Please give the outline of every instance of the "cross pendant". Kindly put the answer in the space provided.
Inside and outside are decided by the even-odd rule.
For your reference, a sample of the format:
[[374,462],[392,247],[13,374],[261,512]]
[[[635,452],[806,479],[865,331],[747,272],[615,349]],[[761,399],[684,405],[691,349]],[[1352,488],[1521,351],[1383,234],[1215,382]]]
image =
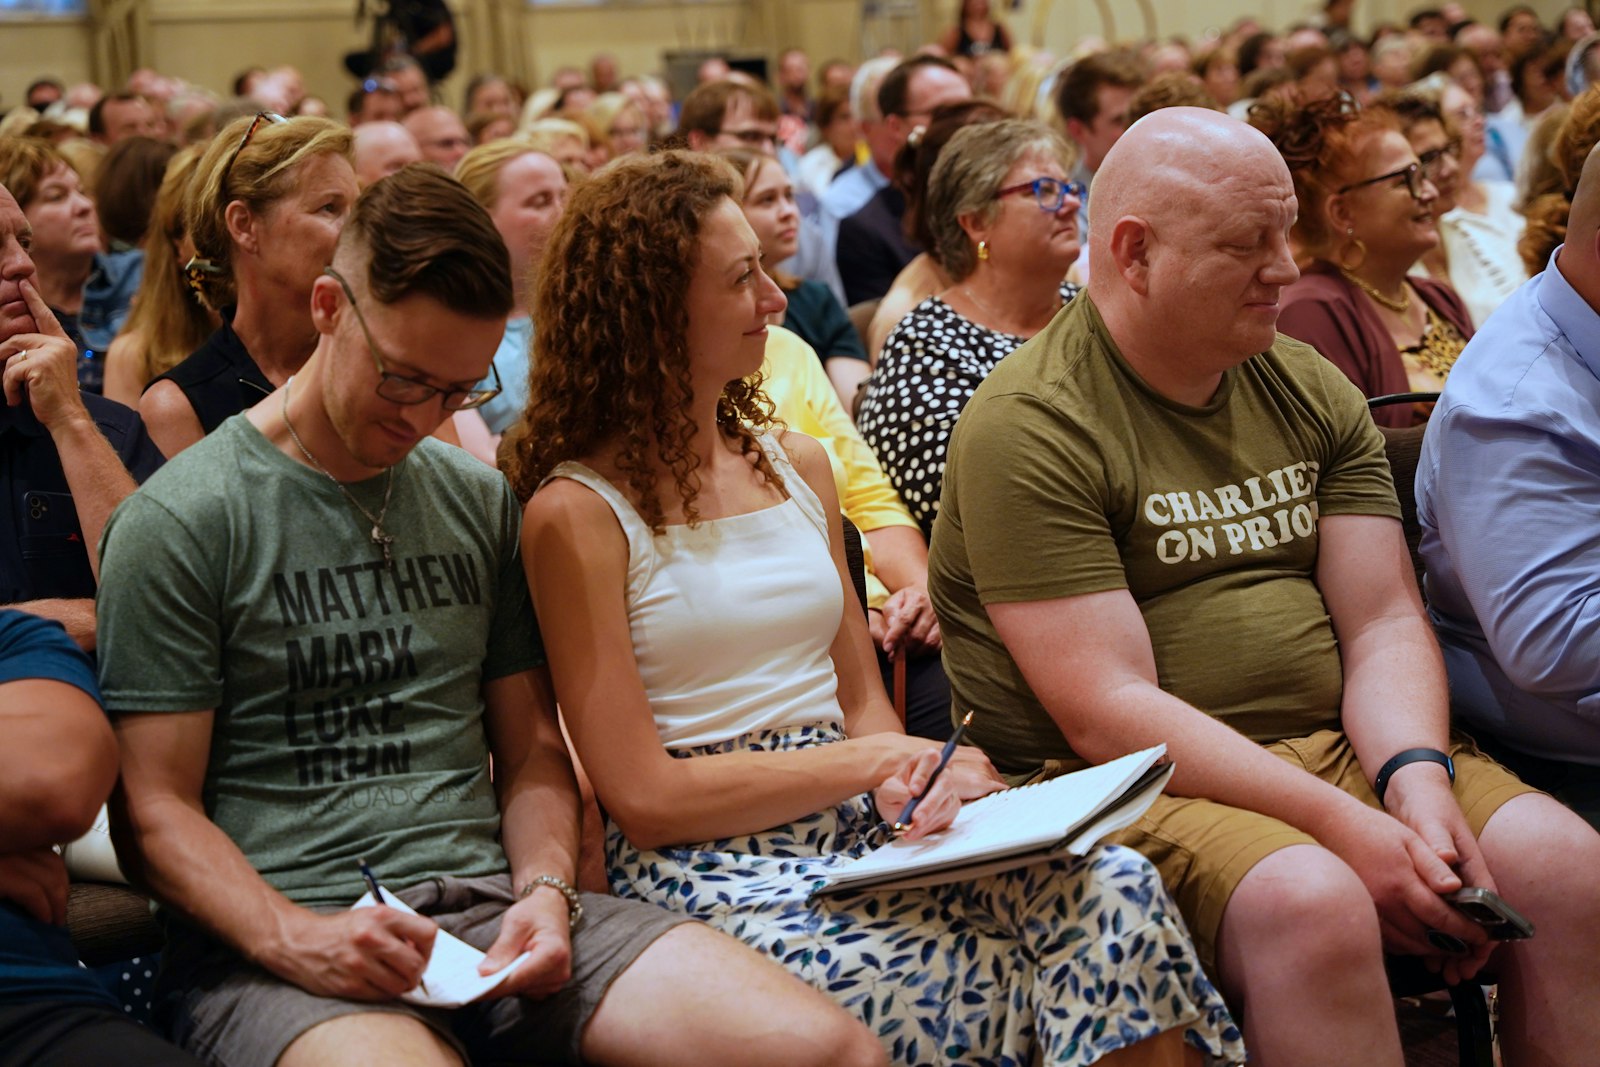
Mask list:
[[392,569],[393,563],[391,548],[394,538],[384,533],[376,523],[372,528],[370,535],[370,539],[373,544],[380,546],[383,554],[385,567]]

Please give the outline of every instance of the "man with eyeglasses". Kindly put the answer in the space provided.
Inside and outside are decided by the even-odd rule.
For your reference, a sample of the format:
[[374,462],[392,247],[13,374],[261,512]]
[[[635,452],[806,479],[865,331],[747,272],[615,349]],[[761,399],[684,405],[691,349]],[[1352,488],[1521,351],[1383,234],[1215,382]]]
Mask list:
[[684,135],[691,151],[707,151],[720,148],[741,148],[769,155],[777,155],[778,103],[767,90],[759,84],[729,77],[698,85],[684,100],[680,111],[679,132]]
[[[1446,674],[1415,586],[1383,443],[1358,390],[1315,351],[1276,332],[1284,289],[1297,279],[1290,232],[1300,209],[1289,170],[1269,140],[1239,121],[1204,109],[1176,107],[1145,116],[1106,154],[1092,208],[1090,284],[1044,329],[1002,361],[978,388],[953,431],[928,576],[956,705],[981,709],[967,734],[1013,782],[1037,780],[1163,742],[1178,771],[1138,825],[1110,839],[1149,855],[1178,903],[1205,966],[1242,1022],[1253,1062],[1311,1067],[1403,1067],[1402,1049],[1383,954],[1421,956],[1453,984],[1497,968],[1506,1063],[1585,1063],[1599,1042],[1600,948],[1600,839],[1580,820],[1450,733]],[[1533,939],[1503,943],[1448,900],[1466,887],[1495,891],[1537,928]],[[1522,509],[1471,496],[1462,504],[1505,528],[1505,543],[1543,536],[1546,527]],[[1589,516],[1585,501],[1561,499],[1559,510]]]
[[[490,365],[513,300],[508,253],[485,210],[437,168],[419,163],[373,185],[361,196],[310,299],[320,342],[305,366],[277,391],[185,452],[115,513],[107,533],[102,686],[123,753],[122,804],[113,817],[122,862],[163,904],[170,934],[157,995],[180,1043],[209,1061],[252,1067],[384,1063],[645,1062],[656,1041],[683,1050],[684,1062],[729,1062],[734,1039],[763,1025],[782,1005],[757,1003],[765,1018],[700,995],[740,969],[737,943],[651,906],[576,892],[579,796],[560,730],[518,548],[520,506],[500,474],[428,435],[449,412],[480,405],[499,388]],[[419,985],[441,929],[489,953],[479,974],[518,965],[486,998],[453,1011],[420,1009],[400,995],[446,996],[436,973]],[[362,859],[398,905],[350,909],[363,890]]]

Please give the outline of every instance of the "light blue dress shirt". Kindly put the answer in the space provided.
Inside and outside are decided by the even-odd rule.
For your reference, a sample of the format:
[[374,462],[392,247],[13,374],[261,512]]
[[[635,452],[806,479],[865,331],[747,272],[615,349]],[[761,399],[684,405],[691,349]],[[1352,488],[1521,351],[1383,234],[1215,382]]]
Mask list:
[[1523,285],[1481,326],[1452,370],[1426,432],[1416,482],[1428,602],[1447,662],[1454,705],[1464,726],[1488,733],[1515,749],[1551,760],[1600,765],[1600,315],[1572,287],[1557,267],[1559,248],[1544,271]]
[[[528,400],[532,322],[529,316],[517,316],[508,320],[505,333],[493,359],[493,365],[499,376],[502,392],[478,409],[492,433],[501,434],[514,425],[521,416]],[[492,384],[492,380],[485,379],[484,388]]]

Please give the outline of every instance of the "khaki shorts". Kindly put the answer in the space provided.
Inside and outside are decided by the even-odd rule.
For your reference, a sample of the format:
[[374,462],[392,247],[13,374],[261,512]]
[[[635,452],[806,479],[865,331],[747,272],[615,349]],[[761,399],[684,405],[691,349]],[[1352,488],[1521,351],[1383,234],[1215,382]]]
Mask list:
[[[1273,817],[1203,799],[1163,795],[1133,827],[1108,837],[1106,842],[1131,847],[1143,853],[1160,871],[1185,920],[1205,968],[1215,976],[1215,949],[1222,918],[1232,893],[1252,867],[1273,852],[1292,845],[1317,843],[1313,837]],[[1480,835],[1492,815],[1507,801],[1521,794],[1538,792],[1480,753],[1466,737],[1454,736],[1449,751],[1456,768],[1454,791],[1474,835]],[[1325,729],[1309,736],[1269,744],[1263,747],[1376,808],[1380,806],[1344,733]],[[1053,768],[1049,763],[1037,778],[1049,777]]]

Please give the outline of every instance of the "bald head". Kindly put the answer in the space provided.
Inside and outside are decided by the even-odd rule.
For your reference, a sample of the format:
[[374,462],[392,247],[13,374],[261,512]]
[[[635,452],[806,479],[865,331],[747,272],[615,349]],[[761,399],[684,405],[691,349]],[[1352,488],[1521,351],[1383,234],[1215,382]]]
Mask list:
[[[1241,121],[1209,109],[1190,107],[1162,108],[1135,122],[1110,150],[1097,173],[1090,211],[1091,232],[1103,216],[1109,221],[1128,213],[1189,212],[1195,203],[1217,203],[1226,199],[1226,191],[1215,188],[1219,182],[1225,187],[1231,177],[1248,172],[1253,177],[1279,173],[1286,184],[1291,179],[1279,153],[1263,134]],[[1184,201],[1181,208],[1173,203],[1175,195]]]
[[1288,242],[1297,207],[1288,167],[1265,136],[1242,122],[1203,108],[1167,108],[1153,113],[1132,125],[1104,159],[1091,191],[1091,297],[1126,359],[1153,388],[1182,403],[1201,404],[1213,396],[1223,372],[1274,345],[1281,290],[1299,277]]
[[353,130],[353,162],[358,183],[362,189],[410,164],[423,158],[416,140],[406,128],[394,121],[380,121],[362,124]]
[[436,163],[448,171],[453,171],[456,164],[473,145],[461,118],[452,109],[442,106],[421,107],[407,114],[402,121],[406,129],[412,134],[420,148],[424,159]]

